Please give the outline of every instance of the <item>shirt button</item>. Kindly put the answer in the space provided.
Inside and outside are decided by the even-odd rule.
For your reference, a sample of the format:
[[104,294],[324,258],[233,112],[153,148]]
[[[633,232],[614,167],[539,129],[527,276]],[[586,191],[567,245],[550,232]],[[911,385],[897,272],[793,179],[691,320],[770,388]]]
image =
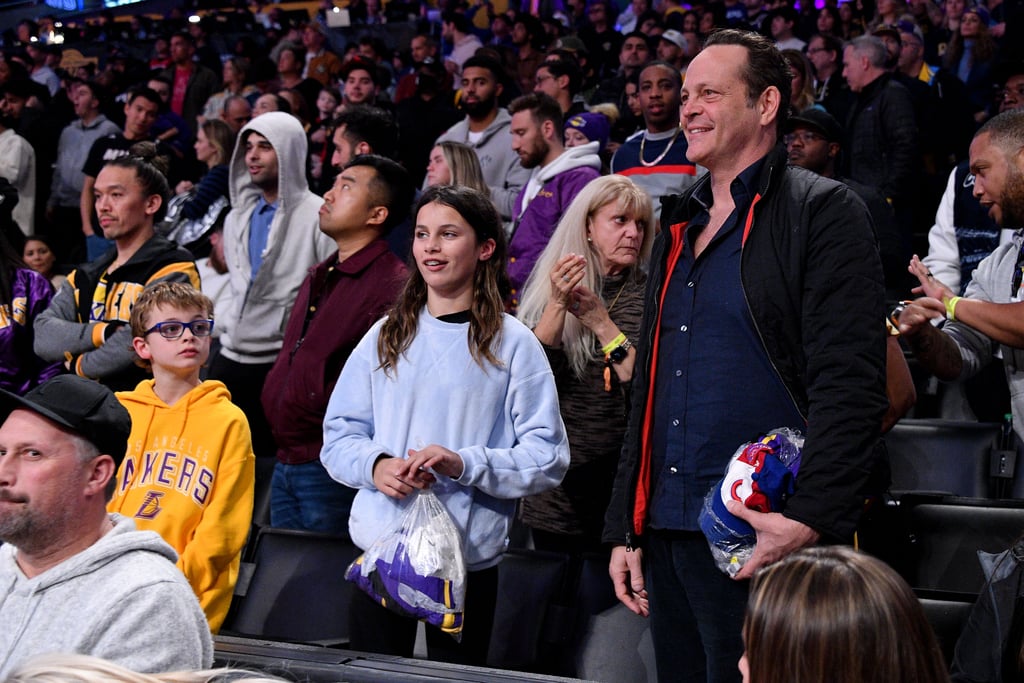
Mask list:
[[676,370],[675,372],[675,376],[679,377],[682,375],[682,371],[680,370]]
[[679,421],[678,419],[674,419],[672,422],[673,426],[677,426],[679,425]]
[[696,284],[692,281],[691,281],[687,283],[687,287],[689,288],[693,288],[695,285]]
[[677,468],[673,466],[674,467],[670,467],[669,470],[672,474],[676,474],[678,472]]
[[688,327],[686,325],[682,325],[680,328],[681,333],[682,332],[686,332],[688,331]]

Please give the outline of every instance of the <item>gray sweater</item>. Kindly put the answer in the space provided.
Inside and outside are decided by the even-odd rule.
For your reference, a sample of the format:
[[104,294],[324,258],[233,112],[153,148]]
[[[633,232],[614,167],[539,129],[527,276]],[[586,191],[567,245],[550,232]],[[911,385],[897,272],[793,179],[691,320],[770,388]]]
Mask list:
[[506,109],[499,109],[495,120],[487,127],[478,141],[474,143],[470,141],[468,118],[456,124],[445,133],[439,137],[436,144],[446,141],[452,141],[466,144],[474,149],[480,162],[483,176],[491,191],[491,198],[504,221],[512,220],[515,201],[521,189],[530,179],[531,170],[522,167],[518,154],[513,150],[510,130],[511,118]]
[[175,565],[176,553],[155,532],[137,531],[131,519],[111,514],[115,527],[87,549],[29,580],[15,562],[16,549],[8,544],[0,548],[0,678],[4,678],[24,660],[35,655],[54,652],[88,654],[106,659],[142,673],[204,668],[212,664],[213,646],[207,622],[192,589]]

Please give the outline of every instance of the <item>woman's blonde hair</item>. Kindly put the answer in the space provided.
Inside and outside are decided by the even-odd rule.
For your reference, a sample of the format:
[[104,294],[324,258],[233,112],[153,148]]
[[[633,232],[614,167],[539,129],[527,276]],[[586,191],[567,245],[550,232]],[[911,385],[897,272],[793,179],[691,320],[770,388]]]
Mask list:
[[886,683],[896,681],[907,683],[947,683],[949,679],[942,654],[918,599],[904,580],[882,561],[843,545],[803,549],[760,571],[753,579],[743,631],[751,680],[757,683]]
[[[518,310],[518,318],[531,329],[537,325],[553,293],[549,275],[559,258],[570,253],[581,254],[586,258],[585,275],[581,284],[600,296],[603,288],[605,276],[601,269],[599,256],[595,247],[588,239],[589,227],[595,213],[608,204],[614,201],[623,213],[635,219],[643,229],[640,253],[637,263],[627,271],[626,277],[635,279],[641,276],[643,265],[649,257],[654,235],[654,213],[650,196],[629,179],[619,175],[609,175],[597,178],[588,183],[569,206],[527,280]],[[563,349],[575,374],[582,379],[588,364],[597,358],[595,335],[572,314],[566,316],[562,339]]]
[[5,679],[5,683],[279,683],[285,679],[237,669],[214,669],[150,674],[134,672],[120,665],[90,655],[53,653],[32,657],[21,664]]
[[791,106],[794,113],[798,113],[815,104],[814,80],[814,68],[808,57],[801,51],[793,49],[784,49],[781,53],[792,71],[801,75],[803,84],[800,92],[791,92]]
[[452,141],[446,141],[436,144],[441,150],[450,173],[450,180],[449,184],[454,185],[468,187],[489,196],[490,190],[484,178],[481,166],[478,157],[472,148],[464,144]]

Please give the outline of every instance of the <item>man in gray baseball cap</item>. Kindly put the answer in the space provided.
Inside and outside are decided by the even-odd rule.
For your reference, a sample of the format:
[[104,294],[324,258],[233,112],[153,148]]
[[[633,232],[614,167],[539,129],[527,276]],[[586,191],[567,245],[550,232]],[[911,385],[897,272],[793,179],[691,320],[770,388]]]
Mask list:
[[[105,512],[116,470],[124,455],[131,426],[130,417],[109,389],[96,382],[69,374],[56,377],[20,397],[0,390],[0,542],[0,620],[0,680],[30,655],[52,652],[91,654],[144,673],[199,668],[212,664],[212,641],[205,617],[192,590],[175,564],[177,555],[156,533],[137,531],[132,520]],[[161,471],[148,476],[175,477],[180,473]]]

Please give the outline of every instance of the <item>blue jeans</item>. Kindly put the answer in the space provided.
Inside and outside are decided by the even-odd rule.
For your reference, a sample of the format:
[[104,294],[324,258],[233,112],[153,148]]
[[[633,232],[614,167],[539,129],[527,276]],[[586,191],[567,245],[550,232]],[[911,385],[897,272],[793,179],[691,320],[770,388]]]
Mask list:
[[349,515],[356,491],[332,479],[320,462],[320,460],[299,464],[285,464],[278,461],[275,465],[271,486],[271,525],[276,528],[300,529],[347,536]]
[[659,680],[692,683],[740,682],[741,678],[737,666],[744,649],[741,634],[748,593],[749,581],[735,582],[716,567],[705,538],[701,532],[651,532],[647,536],[644,552],[646,583],[651,609],[650,620]]

